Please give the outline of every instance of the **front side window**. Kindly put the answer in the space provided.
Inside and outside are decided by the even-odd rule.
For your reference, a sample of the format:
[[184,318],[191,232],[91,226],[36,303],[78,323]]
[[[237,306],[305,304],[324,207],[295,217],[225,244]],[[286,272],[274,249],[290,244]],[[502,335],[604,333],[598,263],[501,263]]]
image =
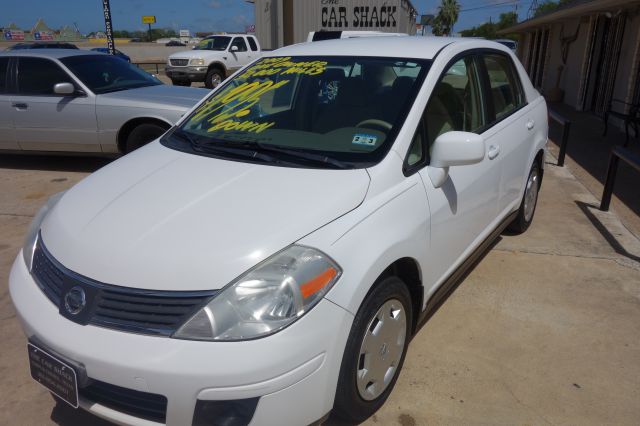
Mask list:
[[81,56],[72,56],[61,59],[61,62],[75,74],[90,90],[96,94],[101,94],[142,87],[158,85],[162,84],[159,80],[144,71],[121,59],[110,55],[83,55]]
[[476,132],[486,124],[485,114],[482,101],[481,88],[477,64],[473,56],[468,56],[457,61],[448,68],[434,89],[425,111],[425,116],[427,131],[427,141],[430,146],[440,134],[450,131],[459,131]]
[[241,37],[235,37],[231,45],[231,47],[237,47],[237,51],[241,52],[245,52],[248,50],[247,47],[245,40]]
[[346,57],[273,57],[260,59],[212,95],[189,116],[178,129],[167,135],[164,142],[167,146],[193,153],[235,159],[249,158],[253,161],[273,162],[293,166],[356,168],[370,166],[383,158],[401,127],[427,71],[430,61],[386,58]]
[[490,84],[491,96],[495,112],[495,119],[499,120],[524,104],[524,96],[521,89],[521,85],[511,61],[507,56],[498,54],[488,54],[483,56],[484,63],[487,71]]
[[20,57],[18,60],[18,93],[22,95],[54,95],[54,86],[59,83],[73,83],[71,77],[54,62],[47,59],[31,57]]

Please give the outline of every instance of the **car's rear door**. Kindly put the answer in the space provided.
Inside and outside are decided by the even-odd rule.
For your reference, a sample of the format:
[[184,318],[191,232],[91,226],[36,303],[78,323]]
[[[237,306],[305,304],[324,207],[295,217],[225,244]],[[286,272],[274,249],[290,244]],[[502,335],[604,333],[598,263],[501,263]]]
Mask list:
[[531,108],[527,103],[525,95],[515,67],[510,55],[504,52],[489,50],[483,50],[479,55],[489,113],[489,124],[486,134],[485,142],[490,148],[491,155],[495,155],[501,167],[500,192],[498,205],[499,215],[504,216],[517,207],[520,203],[522,186],[530,167],[529,158],[534,145],[534,131],[536,124],[532,116]]
[[12,95],[11,99],[18,144],[24,150],[52,151],[101,152],[97,134],[97,124],[95,108],[95,96],[89,94],[68,96],[55,94],[53,89],[56,83],[69,82],[80,88],[78,83],[56,62],[48,58],[25,56],[19,56],[18,60],[17,75],[17,93]]
[[[430,270],[425,272],[428,276],[424,281],[435,285],[426,291],[434,290],[453,271],[488,234],[496,219],[500,177],[500,165],[486,154],[481,162],[471,165],[450,167],[444,185],[435,188],[429,176],[429,167],[420,168],[419,172],[425,186],[431,214]],[[487,124],[486,100],[483,93],[479,63],[475,54],[471,53],[453,59],[446,68],[435,87],[427,104],[423,117],[426,144],[423,150],[426,157],[424,165],[428,165],[428,151],[438,135],[451,131],[464,131],[483,134]],[[419,164],[420,152],[416,151],[415,140],[407,158],[407,168],[416,167],[410,163]]]
[[10,89],[13,85],[11,67],[13,62],[10,56],[0,57],[0,149],[7,150],[18,150],[19,146],[16,138],[11,101]]

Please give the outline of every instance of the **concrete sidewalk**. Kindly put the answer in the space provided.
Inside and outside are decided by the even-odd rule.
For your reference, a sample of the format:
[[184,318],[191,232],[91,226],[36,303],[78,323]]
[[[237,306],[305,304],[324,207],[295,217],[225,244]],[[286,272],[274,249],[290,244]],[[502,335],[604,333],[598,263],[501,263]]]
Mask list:
[[[532,227],[522,236],[503,236],[412,340],[402,374],[391,397],[378,413],[367,421],[366,425],[499,424],[636,425],[640,414],[640,243],[620,222],[613,213],[599,213],[596,200],[567,170],[547,164],[536,216]],[[8,296],[7,281],[10,266],[21,245],[30,218],[48,195],[70,186],[102,162],[87,164],[87,159],[33,159],[22,157],[0,157],[0,342],[3,348],[0,355],[0,424],[43,425],[106,425],[93,416],[54,404],[46,391],[29,378],[25,342]]]

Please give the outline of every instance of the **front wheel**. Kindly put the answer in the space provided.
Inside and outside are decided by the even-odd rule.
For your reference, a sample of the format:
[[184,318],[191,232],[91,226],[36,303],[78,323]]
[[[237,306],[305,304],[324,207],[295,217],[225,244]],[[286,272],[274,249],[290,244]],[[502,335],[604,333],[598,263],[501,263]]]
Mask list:
[[224,79],[223,73],[218,69],[213,69],[209,70],[206,76],[205,81],[205,85],[208,89],[212,89],[218,86]]
[[393,389],[403,364],[410,335],[412,320],[411,298],[406,286],[398,277],[388,277],[378,282],[362,304],[354,320],[343,357],[335,399],[334,414],[338,417],[349,422],[360,423],[376,412],[384,403]]
[[126,140],[125,153],[129,153],[158,138],[165,133],[169,126],[164,126],[154,123],[142,123],[135,127],[129,134]]
[[540,167],[537,161],[535,161],[530,171],[521,203],[517,216],[514,220],[508,227],[508,231],[518,234],[524,233],[528,228],[532,222],[536,207],[540,185],[541,176]]

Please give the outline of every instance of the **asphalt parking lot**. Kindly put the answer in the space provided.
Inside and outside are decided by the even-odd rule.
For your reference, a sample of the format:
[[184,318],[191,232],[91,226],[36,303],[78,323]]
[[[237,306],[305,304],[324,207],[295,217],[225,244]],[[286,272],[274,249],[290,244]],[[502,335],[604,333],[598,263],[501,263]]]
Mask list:
[[[522,236],[503,235],[413,339],[396,388],[383,408],[365,423],[369,425],[494,424],[637,425],[640,414],[640,242],[620,224],[615,214],[596,211],[597,200],[565,169],[548,164],[533,226]],[[75,157],[52,157],[0,156],[0,377],[0,424],[41,425],[107,425],[93,416],[54,404],[47,391],[31,380],[27,367],[26,344],[9,297],[7,283],[10,267],[22,244],[22,238],[33,215],[50,194],[66,189],[110,160]]]

